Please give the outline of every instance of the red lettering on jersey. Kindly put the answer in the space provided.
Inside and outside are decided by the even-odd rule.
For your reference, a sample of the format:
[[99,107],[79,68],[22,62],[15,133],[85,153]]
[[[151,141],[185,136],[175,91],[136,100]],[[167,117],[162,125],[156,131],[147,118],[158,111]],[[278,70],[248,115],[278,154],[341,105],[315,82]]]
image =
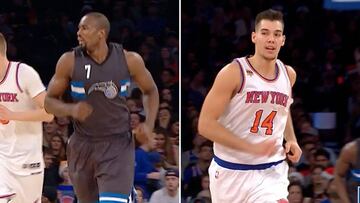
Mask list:
[[281,105],[282,105],[282,103],[283,95],[281,93],[277,92],[276,93],[276,104]]
[[279,92],[269,91],[250,91],[252,92],[247,92],[245,103],[267,103],[270,95],[271,97],[270,103],[273,104],[281,105],[285,107],[287,106],[287,102],[289,98],[289,96],[285,94]]
[[261,92],[262,98],[262,103],[266,103],[268,99],[269,93],[269,91],[263,91]]
[[283,106],[286,107],[288,102],[289,96],[288,95],[284,95],[283,102]]
[[245,103],[253,103],[254,92],[253,91],[251,92],[247,92],[247,97]]
[[270,92],[271,96],[271,103],[274,104],[275,102],[276,92],[272,92],[274,91]]
[[0,93],[0,101],[3,102],[18,102],[17,95],[17,93]]
[[253,103],[260,103],[260,98],[259,98],[261,94],[261,92],[257,91],[255,93],[254,91],[254,96]]

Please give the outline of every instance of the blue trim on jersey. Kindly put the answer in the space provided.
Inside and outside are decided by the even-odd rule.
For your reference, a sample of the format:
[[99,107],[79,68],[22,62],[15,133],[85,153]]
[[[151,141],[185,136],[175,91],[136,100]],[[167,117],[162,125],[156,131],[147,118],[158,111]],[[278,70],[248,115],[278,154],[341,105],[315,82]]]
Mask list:
[[110,201],[104,200],[106,201],[101,201],[98,203],[119,203],[119,201]]
[[71,94],[72,97],[76,99],[85,99],[86,97],[86,95],[81,93],[77,93],[72,91]]
[[244,164],[234,163],[223,160],[218,157],[214,155],[214,160],[218,165],[228,169],[235,170],[263,170],[279,164],[285,160],[283,160],[273,162],[261,164],[252,165],[248,164]]
[[99,202],[102,203],[114,203],[118,202],[127,203],[129,198],[129,195],[122,194],[118,193],[104,192],[99,194]]
[[71,81],[71,85],[75,86],[76,87],[84,87],[84,82],[80,81]]
[[129,195],[122,194],[118,193],[104,192],[102,193],[100,193],[99,196],[102,197],[115,197],[125,199],[127,199]]
[[358,169],[352,169],[354,170],[350,170],[349,175],[350,175],[350,179],[357,182],[360,182],[360,170]]
[[129,95],[128,88],[129,90],[130,84],[130,79],[123,79],[125,80],[120,80],[120,89],[119,94],[120,96],[124,96],[125,97]]

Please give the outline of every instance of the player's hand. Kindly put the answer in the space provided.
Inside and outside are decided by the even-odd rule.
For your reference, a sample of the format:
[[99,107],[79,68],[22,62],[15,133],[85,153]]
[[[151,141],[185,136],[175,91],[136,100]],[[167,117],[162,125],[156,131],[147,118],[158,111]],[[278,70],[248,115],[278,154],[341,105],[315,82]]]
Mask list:
[[271,156],[277,152],[276,144],[276,140],[270,139],[272,140],[266,140],[259,143],[253,144],[249,146],[250,153],[255,154],[261,156],[266,156],[270,157]]
[[10,121],[8,120],[13,120],[14,118],[15,113],[14,112],[10,110],[6,107],[0,104],[0,121],[2,124],[6,124]]
[[295,141],[289,141],[285,143],[285,151],[288,158],[292,163],[297,163],[300,159],[302,152],[302,151],[297,142]]
[[72,115],[73,118],[82,122],[93,112],[93,107],[87,103],[85,102],[79,102],[75,104],[73,108]]

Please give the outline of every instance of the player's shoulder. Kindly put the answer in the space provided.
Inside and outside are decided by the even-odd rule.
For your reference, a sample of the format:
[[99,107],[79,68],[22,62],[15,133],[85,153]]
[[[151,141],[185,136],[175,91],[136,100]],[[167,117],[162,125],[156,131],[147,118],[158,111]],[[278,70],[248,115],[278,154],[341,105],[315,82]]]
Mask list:
[[58,61],[57,67],[58,66],[63,66],[70,67],[74,65],[75,61],[75,50],[70,50],[72,51],[68,51],[62,54]]
[[352,159],[350,158],[352,157],[356,157],[357,159],[357,150],[359,150],[358,147],[358,143],[355,139],[355,141],[350,142],[344,145],[344,146],[341,150],[340,157],[338,157],[344,160]]
[[234,79],[238,78],[241,74],[240,75],[241,68],[239,63],[235,60],[232,61],[228,63],[229,64],[224,65],[218,73],[218,76],[225,79],[226,80],[230,79]]
[[16,63],[17,71],[19,75],[24,74],[26,75],[32,73],[37,73],[36,69],[32,66],[26,63],[22,62],[14,62]]
[[346,144],[345,144],[342,150],[342,151],[347,152],[351,152],[357,150],[358,146],[358,142],[359,141],[355,140],[350,142]]
[[142,58],[139,53],[132,51],[128,51],[130,50],[123,49],[123,50],[126,60],[131,61],[136,60],[134,61],[138,60],[142,60]]
[[130,73],[132,74],[135,72],[133,71],[138,72],[135,70],[143,69],[141,68],[145,67],[145,64],[141,56],[141,55],[136,52],[132,51],[129,51],[124,49],[123,51],[124,53],[125,59],[127,63]]
[[64,52],[60,58],[60,59],[71,60],[69,59],[74,59],[75,53],[76,49],[75,51],[76,47],[75,49],[65,52]]
[[222,89],[226,89],[231,90],[232,94],[234,94],[240,90],[240,87],[243,82],[243,76],[241,73],[241,68],[239,64],[234,60],[223,66],[219,72],[218,72],[214,82],[214,86],[220,87]]
[[277,59],[277,61],[278,61],[282,64],[284,65],[285,71],[286,71],[291,83],[291,85],[292,87],[295,83],[297,75],[295,69],[291,66],[282,62],[281,60]]
[[289,75],[296,76],[296,72],[294,68],[291,66],[286,64],[284,65],[286,69],[287,70]]

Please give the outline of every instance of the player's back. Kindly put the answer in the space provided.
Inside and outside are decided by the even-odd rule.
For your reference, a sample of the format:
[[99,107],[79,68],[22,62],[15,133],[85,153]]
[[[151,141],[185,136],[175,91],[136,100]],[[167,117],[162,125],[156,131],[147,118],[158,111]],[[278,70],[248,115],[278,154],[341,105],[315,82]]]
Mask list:
[[114,43],[108,44],[109,50],[108,55],[104,62],[100,64],[96,62],[80,47],[74,48],[75,56],[75,66],[72,74],[71,89],[71,94],[74,101],[85,101],[93,107],[93,113],[83,122],[74,121],[74,126],[76,134],[91,137],[98,137],[107,136],[125,133],[130,130],[130,116],[129,111],[126,105],[126,101],[125,97],[128,93],[128,88],[130,85],[130,76],[122,46]]
[[[43,165],[42,162],[42,123],[38,121],[10,121],[6,124],[0,124],[0,158],[2,163],[12,171],[19,174],[26,175],[42,170]],[[46,89],[45,88],[41,81],[39,76],[33,68],[25,64],[17,62],[9,62],[5,77],[0,83],[0,104],[6,106],[9,110],[19,112],[37,109],[36,104],[31,100]]]
[[285,159],[282,146],[283,140],[283,135],[289,111],[289,107],[292,102],[291,93],[291,85],[287,70],[283,63],[279,60],[276,61],[276,77],[272,79],[263,78],[251,65],[247,57],[243,57],[235,59],[239,66],[243,82],[239,91],[231,100],[228,106],[219,120],[220,123],[236,135],[252,143],[258,143],[265,140],[272,139],[276,140],[276,145],[279,145],[277,153],[271,157],[261,157],[229,148],[217,143],[214,144],[214,152],[215,156],[223,160],[234,163],[247,164],[259,164],[279,161]]

